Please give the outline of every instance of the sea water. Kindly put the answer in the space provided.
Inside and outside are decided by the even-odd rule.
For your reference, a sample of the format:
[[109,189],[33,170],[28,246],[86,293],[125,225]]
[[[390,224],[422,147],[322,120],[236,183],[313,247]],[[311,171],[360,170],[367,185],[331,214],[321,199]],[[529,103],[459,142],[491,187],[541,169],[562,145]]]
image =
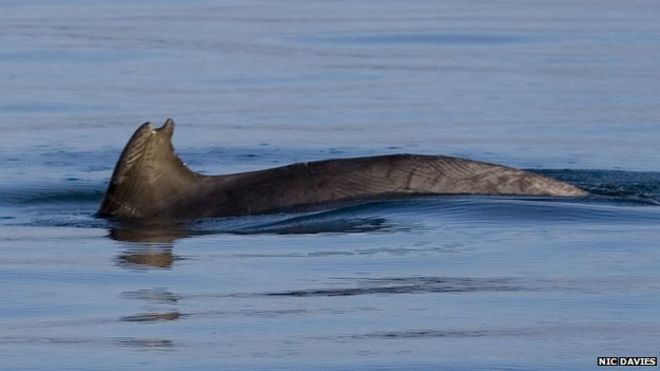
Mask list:
[[[657,356],[660,348],[660,124],[660,4],[649,1],[516,2],[494,1],[79,1],[5,0],[0,3],[0,370],[223,369],[582,369],[596,367],[597,356]],[[567,200],[511,197],[426,197],[344,205],[316,211],[190,221],[167,229],[128,226],[94,217],[120,151],[132,133],[144,120],[159,125],[169,116],[178,123],[173,141],[180,156],[197,172],[216,174],[262,169],[302,161],[392,153],[446,154],[525,168],[571,182],[592,192],[588,198]]]

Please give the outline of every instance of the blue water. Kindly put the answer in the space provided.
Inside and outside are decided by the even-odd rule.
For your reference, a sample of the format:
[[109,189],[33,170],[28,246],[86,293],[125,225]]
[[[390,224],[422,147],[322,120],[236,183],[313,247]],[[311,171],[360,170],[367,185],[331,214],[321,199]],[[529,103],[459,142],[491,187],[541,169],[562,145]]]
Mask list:
[[[660,5],[654,2],[582,1],[578,2],[404,1],[61,1],[1,1],[0,7],[0,368],[13,370],[220,369],[408,369],[595,369],[597,356],[657,356],[660,345],[660,146]],[[120,152],[135,128],[145,120],[160,124],[168,117],[176,119],[175,147],[190,167],[207,175],[252,170],[303,161],[401,152],[454,155],[539,171],[586,188],[592,196],[573,200],[514,197],[425,197],[333,206],[328,210],[194,221],[172,225],[124,225],[93,217]]]

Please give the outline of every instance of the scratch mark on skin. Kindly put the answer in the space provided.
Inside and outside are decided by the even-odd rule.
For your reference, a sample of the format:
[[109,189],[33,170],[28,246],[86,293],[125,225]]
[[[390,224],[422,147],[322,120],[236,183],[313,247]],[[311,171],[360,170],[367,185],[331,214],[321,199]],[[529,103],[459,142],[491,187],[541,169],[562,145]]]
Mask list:
[[414,166],[407,177],[406,181],[406,185],[404,189],[408,190],[412,190],[412,183],[413,179],[416,174],[417,170],[419,169],[419,165],[414,165]]

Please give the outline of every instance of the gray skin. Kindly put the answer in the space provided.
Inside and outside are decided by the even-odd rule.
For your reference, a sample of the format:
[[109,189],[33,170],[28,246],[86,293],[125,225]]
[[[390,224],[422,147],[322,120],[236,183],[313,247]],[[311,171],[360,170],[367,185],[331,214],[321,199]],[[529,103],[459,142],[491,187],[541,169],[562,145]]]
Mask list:
[[370,200],[415,195],[508,195],[574,197],[586,196],[587,192],[574,186],[545,176],[494,164],[445,156],[437,156],[402,154],[329,160],[294,164],[265,170],[215,176],[205,176],[190,170],[175,153],[171,140],[175,123],[169,118],[161,128],[155,129],[148,122],[140,126],[128,142],[119,159],[98,214],[99,216],[127,220],[154,219],[187,219],[267,213],[313,206],[322,206],[333,202]]

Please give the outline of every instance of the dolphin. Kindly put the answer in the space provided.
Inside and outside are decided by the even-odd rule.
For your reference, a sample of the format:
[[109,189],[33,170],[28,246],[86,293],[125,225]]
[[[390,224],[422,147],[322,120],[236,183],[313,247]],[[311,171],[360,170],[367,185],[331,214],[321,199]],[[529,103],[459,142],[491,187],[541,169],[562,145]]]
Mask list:
[[148,121],[138,128],[128,142],[119,158],[97,216],[122,220],[177,219],[190,219],[270,213],[286,210],[326,206],[331,203],[346,201],[360,201],[416,195],[498,195],[572,197],[586,196],[587,192],[573,185],[538,174],[495,164],[452,157],[409,154],[400,154],[338,159],[299,163],[263,170],[215,176],[207,176],[190,170],[176,154],[172,142],[175,123],[168,118],[162,127],[154,129]]

